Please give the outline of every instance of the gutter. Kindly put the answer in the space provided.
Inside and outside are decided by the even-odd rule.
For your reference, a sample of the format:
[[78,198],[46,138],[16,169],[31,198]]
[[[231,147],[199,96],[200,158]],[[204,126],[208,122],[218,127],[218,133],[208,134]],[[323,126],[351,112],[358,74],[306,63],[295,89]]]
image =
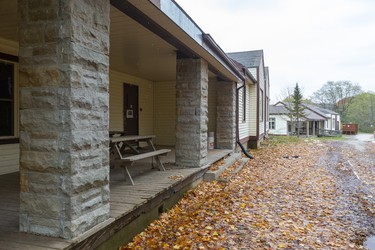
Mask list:
[[246,75],[254,84],[257,82],[256,80],[246,68],[242,73],[240,70],[227,55],[219,46],[213,39],[210,34],[204,33],[203,36],[203,40],[208,46],[210,48],[215,52],[220,59],[225,62],[228,67],[235,73],[237,77],[243,81],[247,80],[246,79]]
[[[243,87],[244,89],[246,82],[244,78],[242,86],[236,88],[236,142],[240,147],[243,153],[250,159],[254,159],[254,156],[250,155],[250,154],[244,147],[241,143],[240,141],[239,134],[239,92]],[[246,74],[245,71],[246,70],[244,67],[243,72],[244,70],[244,75]]]

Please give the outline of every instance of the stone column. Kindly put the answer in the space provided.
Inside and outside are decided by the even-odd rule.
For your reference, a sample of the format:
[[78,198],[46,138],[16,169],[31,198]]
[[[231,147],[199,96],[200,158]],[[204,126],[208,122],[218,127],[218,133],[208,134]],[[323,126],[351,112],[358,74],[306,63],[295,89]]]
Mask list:
[[235,149],[236,127],[236,84],[233,82],[217,82],[217,111],[216,132],[216,144],[218,149]]
[[200,167],[207,163],[207,141],[208,119],[208,66],[207,62],[201,59],[185,59],[177,59],[176,94],[176,164],[179,165],[191,167]]
[[21,191],[20,196],[20,231],[70,239],[81,234],[109,218],[109,156],[108,147],[109,67],[109,15],[110,3],[106,0],[84,1],[79,0],[45,1],[19,0],[18,4],[20,23],[19,29],[20,87],[20,145],[21,149],[20,164]]
[[310,134],[309,133],[310,125],[309,127],[310,123],[310,122],[308,119],[306,122],[306,132],[307,138]]
[[312,126],[313,124],[313,136],[316,136],[316,121],[313,121]]

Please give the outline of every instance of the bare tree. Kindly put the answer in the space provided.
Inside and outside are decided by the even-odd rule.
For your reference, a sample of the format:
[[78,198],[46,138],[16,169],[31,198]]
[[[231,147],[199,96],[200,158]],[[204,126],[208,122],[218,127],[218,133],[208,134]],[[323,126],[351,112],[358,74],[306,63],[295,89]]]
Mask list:
[[313,101],[318,104],[324,108],[330,109],[338,113],[343,116],[345,115],[347,111],[355,96],[362,92],[361,88],[358,83],[353,83],[349,81],[338,81],[334,82],[329,80],[323,87],[317,91],[313,93],[312,98]]

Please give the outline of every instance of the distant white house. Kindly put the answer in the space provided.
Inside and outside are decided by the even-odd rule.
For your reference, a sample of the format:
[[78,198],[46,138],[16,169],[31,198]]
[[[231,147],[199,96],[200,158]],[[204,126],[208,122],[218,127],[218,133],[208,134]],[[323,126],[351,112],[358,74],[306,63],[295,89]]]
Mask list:
[[279,102],[274,105],[270,105],[269,110],[270,114],[269,123],[269,134],[278,135],[289,135],[297,133],[297,127],[299,127],[299,134],[308,136],[313,135],[318,135],[320,129],[329,130],[340,130],[340,118],[339,114],[333,111],[325,109],[309,104],[302,104],[305,108],[304,112],[304,116],[305,117],[301,118],[299,126],[296,124],[290,121],[289,111],[286,107],[287,103]]

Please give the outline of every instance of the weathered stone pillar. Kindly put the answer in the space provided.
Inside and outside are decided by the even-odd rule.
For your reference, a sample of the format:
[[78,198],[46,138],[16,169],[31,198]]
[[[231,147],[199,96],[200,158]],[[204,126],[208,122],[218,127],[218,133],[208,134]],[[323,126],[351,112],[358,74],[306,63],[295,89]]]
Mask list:
[[236,84],[233,82],[217,82],[217,104],[216,139],[216,145],[218,149],[234,149],[236,144],[235,140],[236,136]]
[[176,110],[177,114],[176,121],[176,164],[191,167],[200,167],[207,163],[207,141],[208,119],[208,67],[207,62],[201,59],[177,59],[176,96]]
[[313,121],[312,125],[313,129],[312,127],[313,132],[313,136],[316,136],[316,121]]
[[310,125],[310,121],[307,120],[306,123],[306,132],[307,138],[310,134],[309,133],[310,126],[308,125]]
[[109,218],[109,154],[108,150],[109,64],[109,16],[110,2],[106,0],[85,1],[77,0],[44,1],[18,0],[20,23],[20,141],[21,146],[20,169],[21,182],[20,205],[20,231],[66,238],[73,238]]

